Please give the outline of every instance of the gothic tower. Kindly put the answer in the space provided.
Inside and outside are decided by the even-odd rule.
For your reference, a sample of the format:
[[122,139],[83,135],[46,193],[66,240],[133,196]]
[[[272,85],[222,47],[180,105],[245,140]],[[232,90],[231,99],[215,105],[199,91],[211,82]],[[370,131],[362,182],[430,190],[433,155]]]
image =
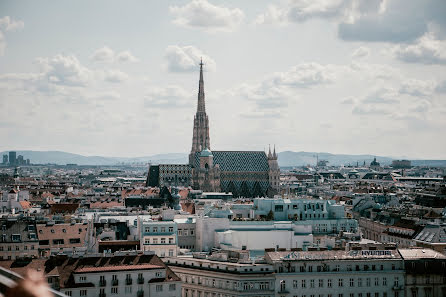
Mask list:
[[271,147],[269,147],[269,150],[267,158],[268,158],[269,172],[268,171],[269,178],[269,182],[270,186],[273,191],[271,194],[275,194],[279,192],[280,190],[280,168],[278,164],[278,156],[276,153],[275,145],[273,153],[271,153]]
[[193,135],[191,151],[189,157],[189,164],[194,165],[195,152],[200,152],[205,149],[210,149],[209,125],[209,121],[205,109],[205,95],[204,91],[203,70],[203,64],[201,60],[200,65],[200,72],[199,87],[198,96],[197,111],[194,117]]

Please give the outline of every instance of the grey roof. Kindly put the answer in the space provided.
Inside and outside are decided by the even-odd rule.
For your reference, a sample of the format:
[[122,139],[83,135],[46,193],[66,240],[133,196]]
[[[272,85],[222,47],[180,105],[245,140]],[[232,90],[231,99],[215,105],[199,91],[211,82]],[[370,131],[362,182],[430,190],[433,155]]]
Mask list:
[[[269,169],[268,160],[266,155],[264,151],[212,151],[214,164],[219,164],[221,171],[244,172],[267,172]],[[200,154],[198,151],[195,155],[195,167],[199,167],[199,160]]]
[[415,240],[428,243],[446,243],[446,225],[428,225],[416,235],[414,239]]

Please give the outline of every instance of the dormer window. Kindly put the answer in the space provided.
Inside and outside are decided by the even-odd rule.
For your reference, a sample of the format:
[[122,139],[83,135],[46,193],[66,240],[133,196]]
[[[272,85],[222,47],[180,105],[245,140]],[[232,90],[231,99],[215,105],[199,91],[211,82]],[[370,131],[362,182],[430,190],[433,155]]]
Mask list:
[[11,235],[12,242],[13,241],[21,241],[21,235],[19,234],[15,234]]

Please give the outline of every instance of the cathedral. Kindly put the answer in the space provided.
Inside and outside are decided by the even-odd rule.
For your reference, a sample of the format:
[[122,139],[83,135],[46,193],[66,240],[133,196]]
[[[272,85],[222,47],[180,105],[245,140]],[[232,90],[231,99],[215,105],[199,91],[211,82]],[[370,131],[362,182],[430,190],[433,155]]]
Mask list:
[[268,155],[263,151],[219,151],[211,149],[209,119],[206,113],[203,71],[203,65],[201,61],[197,108],[194,118],[192,138],[192,146],[189,156],[189,164],[179,165],[162,164],[150,166],[147,181],[147,186],[190,186],[194,189],[201,190],[205,192],[223,192],[232,193],[234,197],[260,197],[271,196],[279,191],[279,184],[280,170],[278,164],[276,151],[269,148]]

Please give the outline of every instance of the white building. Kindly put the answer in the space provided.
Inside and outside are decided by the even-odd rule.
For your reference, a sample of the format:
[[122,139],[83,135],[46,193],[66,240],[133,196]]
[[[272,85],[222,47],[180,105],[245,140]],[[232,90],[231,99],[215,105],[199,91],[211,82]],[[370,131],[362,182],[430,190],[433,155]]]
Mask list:
[[275,296],[275,281],[272,266],[267,264],[235,263],[185,257],[176,257],[174,258],[166,258],[165,262],[181,279],[183,283],[182,288],[182,297],[212,297],[217,296],[221,297],[246,296],[253,296],[271,297]]
[[397,250],[355,250],[353,251],[322,251],[300,252],[289,251],[277,252],[267,252],[265,256],[267,262],[273,265],[275,273],[276,296],[317,297],[404,297],[404,271],[403,262]]

